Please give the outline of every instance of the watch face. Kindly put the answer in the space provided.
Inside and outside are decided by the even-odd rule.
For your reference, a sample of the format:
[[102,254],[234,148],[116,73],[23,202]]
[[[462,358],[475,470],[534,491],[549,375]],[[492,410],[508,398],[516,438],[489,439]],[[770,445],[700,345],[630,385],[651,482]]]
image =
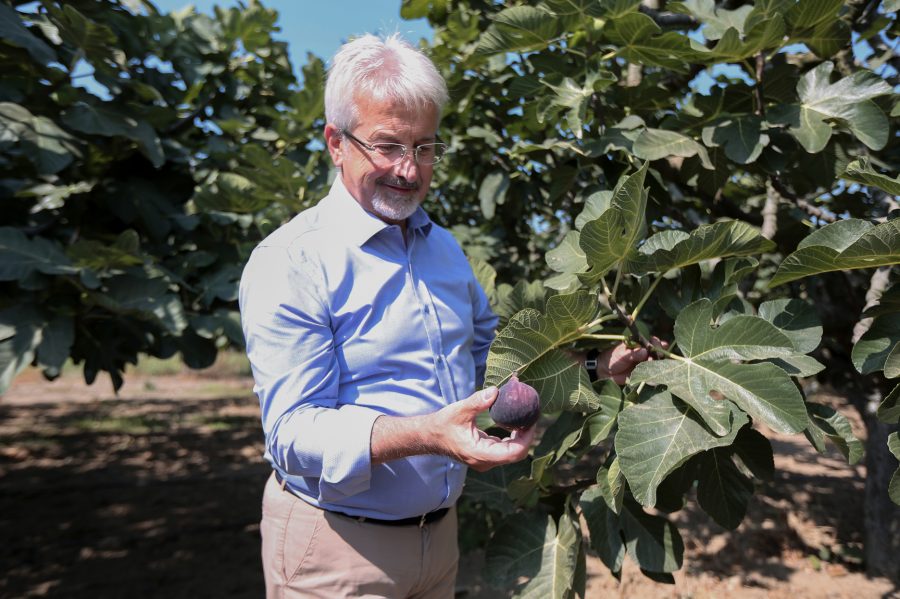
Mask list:
[[590,370],[594,370],[597,368],[598,364],[596,359],[589,359],[585,361],[584,365],[586,369]]

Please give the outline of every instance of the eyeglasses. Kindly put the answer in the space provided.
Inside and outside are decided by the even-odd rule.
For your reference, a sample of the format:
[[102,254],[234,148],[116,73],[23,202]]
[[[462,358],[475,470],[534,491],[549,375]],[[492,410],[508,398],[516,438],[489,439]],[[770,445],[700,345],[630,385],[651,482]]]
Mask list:
[[[342,133],[373,154],[373,159],[383,166],[392,166],[402,161],[408,154],[410,147],[404,144],[384,142],[370,144],[361,140],[345,129],[341,129]],[[447,149],[447,143],[434,143],[420,144],[413,147],[413,156],[416,163],[422,165],[430,165],[439,162],[443,157]]]

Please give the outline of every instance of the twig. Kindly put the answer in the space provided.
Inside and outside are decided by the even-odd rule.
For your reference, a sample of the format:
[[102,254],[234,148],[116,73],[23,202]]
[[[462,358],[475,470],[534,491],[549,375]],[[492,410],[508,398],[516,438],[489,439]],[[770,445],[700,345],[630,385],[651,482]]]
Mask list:
[[769,179],[766,183],[766,200],[762,211],[763,221],[761,229],[761,235],[769,240],[774,239],[777,230],[777,213],[780,196]]
[[759,52],[756,57],[755,72],[755,81],[754,91],[756,98],[756,114],[765,119],[765,105],[763,85],[763,77],[765,66],[765,56],[763,52]]
[[659,11],[644,5],[639,6],[640,11],[653,19],[656,24],[662,28],[693,29],[699,27],[700,23],[690,15]]
[[791,200],[800,208],[805,211],[811,216],[823,222],[831,223],[837,221],[836,217],[813,205],[807,200],[798,196],[785,187],[776,175],[773,175],[769,178],[773,188],[782,197]]

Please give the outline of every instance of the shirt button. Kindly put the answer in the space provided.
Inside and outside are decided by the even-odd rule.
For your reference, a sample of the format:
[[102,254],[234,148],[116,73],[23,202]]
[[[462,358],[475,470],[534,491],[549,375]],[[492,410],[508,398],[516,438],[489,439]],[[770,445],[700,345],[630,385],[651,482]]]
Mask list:
[[444,363],[444,360],[442,356],[437,356],[436,361],[438,367],[443,367]]
[[429,314],[430,310],[428,305],[426,303],[423,307],[423,311],[425,314]]

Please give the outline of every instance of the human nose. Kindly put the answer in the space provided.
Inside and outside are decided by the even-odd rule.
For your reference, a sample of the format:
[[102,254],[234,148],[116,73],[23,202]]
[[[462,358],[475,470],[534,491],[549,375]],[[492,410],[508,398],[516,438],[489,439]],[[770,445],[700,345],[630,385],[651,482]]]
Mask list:
[[415,159],[415,149],[410,148],[395,166],[395,174],[408,180],[415,180],[418,175],[418,170],[419,166]]

